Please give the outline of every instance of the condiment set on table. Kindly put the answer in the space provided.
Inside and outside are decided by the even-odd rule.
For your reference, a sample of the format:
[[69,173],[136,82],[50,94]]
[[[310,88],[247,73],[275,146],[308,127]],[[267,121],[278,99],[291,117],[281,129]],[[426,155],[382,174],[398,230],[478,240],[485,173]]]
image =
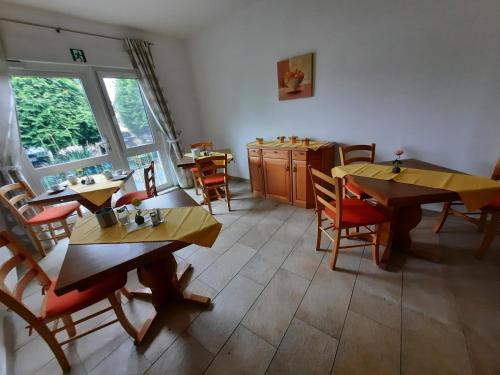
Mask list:
[[[298,143],[297,142],[299,138],[298,136],[293,135],[287,138],[289,138],[289,143],[294,145]],[[302,138],[301,141],[302,146],[309,146],[311,141],[310,138]],[[275,139],[277,139],[279,144],[284,144],[285,142],[286,136],[279,136]],[[260,138],[256,138],[256,142],[259,144],[264,144],[264,138],[258,137]]]
[[118,222],[125,227],[127,232],[129,233],[142,228],[150,226],[156,227],[165,221],[159,208],[156,209],[148,210],[148,216],[143,215],[142,210],[136,207],[135,210],[135,218],[132,222],[130,219],[131,214],[127,206],[122,206],[114,210],[110,207],[103,208],[95,212],[96,217],[99,224],[103,229],[114,225]]

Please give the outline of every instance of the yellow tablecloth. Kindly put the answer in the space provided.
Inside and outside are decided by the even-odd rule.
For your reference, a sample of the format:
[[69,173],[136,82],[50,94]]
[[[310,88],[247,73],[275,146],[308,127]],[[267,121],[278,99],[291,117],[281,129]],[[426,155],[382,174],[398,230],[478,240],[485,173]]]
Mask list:
[[[224,156],[224,153],[218,152],[211,152],[209,156],[207,156],[199,157],[199,159],[212,156]],[[227,153],[227,157],[228,163],[234,159],[233,155],[231,153]],[[219,165],[223,165],[223,161],[214,161],[215,164]],[[194,158],[192,153],[187,153],[183,155],[189,157],[190,157]]]
[[328,141],[310,141],[309,146],[302,145],[302,143],[299,139],[295,145],[289,142],[279,143],[279,141],[269,140],[264,140],[264,144],[260,144],[256,141],[247,144],[248,147],[262,147],[267,148],[265,147],[274,148],[278,147],[295,148],[306,148],[311,150],[316,151],[321,147],[329,143]]
[[[128,233],[123,225],[117,224],[107,228],[101,228],[94,214],[88,214],[76,221],[70,240],[70,244],[124,243],[151,242],[171,241],[175,240],[207,247],[211,247],[215,241],[222,227],[222,225],[209,213],[200,206],[183,207],[160,210],[165,218],[163,223],[155,227],[150,226]],[[131,211],[131,220],[134,214]],[[147,210],[143,210],[143,215],[146,211]]]
[[91,202],[97,206],[100,206],[108,200],[117,190],[123,186],[125,182],[122,180],[118,181],[114,181],[108,180],[102,175],[92,175],[96,183],[91,185],[87,185],[79,183],[75,185],[68,184],[68,187],[73,190],[79,194],[84,198]]
[[454,173],[401,167],[401,172],[396,174],[392,172],[392,166],[386,166],[374,164],[353,164],[345,166],[339,166],[332,169],[332,175],[336,177],[343,177],[347,175],[353,175],[393,181],[433,188],[443,189],[455,192],[459,194],[463,202],[469,211],[474,211],[490,203],[496,196],[500,195],[500,183],[489,178],[485,177]]

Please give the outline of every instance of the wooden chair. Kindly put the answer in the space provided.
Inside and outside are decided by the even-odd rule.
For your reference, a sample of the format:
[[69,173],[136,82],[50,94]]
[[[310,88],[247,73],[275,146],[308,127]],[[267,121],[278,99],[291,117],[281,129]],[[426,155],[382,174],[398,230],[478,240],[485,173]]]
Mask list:
[[[490,246],[494,238],[497,233],[497,226],[500,221],[500,197],[497,197],[488,205],[482,209],[482,225],[481,230],[484,230],[485,233],[480,247],[476,250],[475,257],[480,260],[484,255]],[[491,218],[488,223],[487,218],[491,214]]]
[[[33,239],[37,248],[44,257],[46,254],[42,241],[53,240],[57,243],[59,238],[70,237],[71,233],[70,226],[67,221],[67,218],[76,212],[81,218],[80,204],[76,202],[55,206],[36,206],[27,204],[28,201],[36,196],[30,187],[24,180],[13,184],[6,185],[0,188],[0,200],[17,218],[26,229]],[[45,238],[38,237],[43,233],[47,234]],[[55,233],[59,230],[64,230],[60,235]],[[60,223],[60,226],[54,226],[55,223]]]
[[[349,198],[344,198],[342,178],[333,178],[313,168],[309,165],[308,167],[313,187],[316,205],[317,223],[317,231],[316,250],[320,250],[321,236],[323,233],[333,242],[332,255],[330,259],[329,266],[333,270],[336,265],[339,249],[352,248],[354,247],[365,246],[365,244],[340,246],[340,242],[342,238],[370,237],[372,246],[372,259],[378,266],[379,262],[379,247],[381,231],[381,224],[390,221],[390,217],[383,211],[377,207],[361,199]],[[369,231],[363,233],[357,232],[342,236],[342,229],[354,228],[355,227],[364,227]],[[327,231],[330,229],[337,232],[335,238],[331,237]],[[374,231],[367,227],[372,225],[376,226]],[[325,221],[327,222],[327,227],[322,227]]]
[[[345,147],[339,147],[340,160],[342,166],[354,163],[361,162],[370,163],[374,163],[375,157],[375,152],[376,144],[373,143],[369,145],[356,145]],[[345,185],[346,190],[349,194],[349,195],[357,197],[359,199],[364,199],[369,198],[357,184],[348,181]]]
[[[464,206],[462,202],[450,202],[444,202],[443,208],[434,228],[434,233],[439,233],[441,230],[448,216],[451,215],[462,218],[468,221],[473,224],[477,225],[479,231],[482,231],[484,229],[487,216],[487,213],[491,211],[491,206],[487,209],[483,209],[477,212],[466,212],[454,209],[453,206]],[[500,156],[497,161],[491,177],[492,180],[499,181],[500,179]]]
[[[194,143],[190,145],[191,149],[200,147],[204,147],[211,151],[213,150],[213,142],[211,141],[201,141],[203,142]],[[195,191],[196,195],[198,195],[198,182],[199,172],[196,166],[191,168],[191,171],[193,175],[193,179]]]
[[[227,154],[222,155],[206,157],[195,159],[196,165],[198,169],[198,182],[202,190],[205,203],[208,204],[210,213],[212,214],[211,199],[210,192],[213,191],[220,199],[220,189],[224,189],[224,195],[229,211],[231,211],[230,202],[230,194],[228,186],[228,178],[227,167],[228,163],[227,158]],[[223,172],[218,171],[222,168]]]
[[155,180],[155,172],[154,161],[151,161],[150,166],[145,168],[144,169],[144,181],[146,190],[142,191],[138,191],[127,193],[120,197],[117,201],[115,205],[116,207],[120,207],[124,205],[130,204],[134,199],[140,199],[141,201],[158,195]]
[[[12,252],[12,257],[0,266],[0,302],[24,319],[29,325],[29,334],[34,329],[49,346],[63,370],[68,371],[70,366],[62,348],[62,346],[116,322],[120,322],[123,327],[131,337],[137,340],[138,332],[128,320],[123,311],[118,290],[126,283],[127,275],[116,275],[98,282],[91,287],[83,291],[73,291],[58,297],[54,291],[56,279],[51,280],[39,265],[34,260],[28,251],[15,241],[14,236],[7,232],[0,232],[0,248],[7,247]],[[28,285],[33,280],[39,283],[45,295],[41,308],[40,316],[34,313],[22,302],[23,292]],[[75,326],[112,309],[118,318],[82,333],[77,333]],[[111,306],[76,321],[72,320],[71,314],[81,310],[98,302],[107,298]],[[6,287],[5,280],[10,271],[17,267],[23,267],[26,271],[12,290]],[[69,337],[61,342],[57,340],[56,335],[65,329]],[[62,327],[58,327],[60,319],[63,323]],[[49,329],[49,323],[53,323],[53,327]]]

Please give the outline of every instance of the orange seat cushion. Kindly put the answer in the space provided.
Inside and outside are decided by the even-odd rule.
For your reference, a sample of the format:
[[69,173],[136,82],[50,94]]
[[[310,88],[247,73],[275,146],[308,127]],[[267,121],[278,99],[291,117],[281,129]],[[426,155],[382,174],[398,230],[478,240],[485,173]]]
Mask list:
[[122,287],[126,284],[127,276],[126,274],[116,274],[118,275],[113,275],[97,283],[93,286],[83,291],[74,290],[61,296],[57,296],[54,291],[57,279],[52,279],[52,282],[47,293],[46,307],[45,314],[42,318],[46,318],[59,316],[80,310],[97,302],[105,298]]
[[[206,176],[205,179],[205,185],[209,186],[212,185],[224,184],[225,183],[224,178],[224,176]],[[198,181],[200,185],[202,185],[202,181],[201,178],[198,178]]]
[[[390,220],[389,216],[380,209],[365,201],[357,199],[344,199],[342,202],[343,206],[341,226],[343,228],[379,224]],[[325,208],[325,214],[333,220],[335,219],[336,213],[329,208]],[[331,204],[335,206],[337,202],[333,201]]]
[[191,172],[195,174],[199,173],[198,172],[198,167],[193,167],[189,169],[191,170]]
[[130,192],[125,194],[118,199],[115,205],[117,207],[123,206],[124,205],[131,204],[133,200],[137,198],[137,199],[144,200],[149,198],[149,197],[146,191],[138,191],[134,192]]
[[80,207],[80,203],[75,202],[67,204],[57,206],[47,207],[41,212],[33,217],[27,220],[27,224],[41,224],[45,223],[64,219],[71,215],[72,213]]

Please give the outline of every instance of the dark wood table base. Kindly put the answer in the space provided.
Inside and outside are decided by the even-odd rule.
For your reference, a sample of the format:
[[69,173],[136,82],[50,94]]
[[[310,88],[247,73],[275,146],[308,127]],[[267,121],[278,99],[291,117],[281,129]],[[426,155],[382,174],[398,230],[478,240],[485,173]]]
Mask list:
[[194,303],[206,307],[210,306],[211,298],[195,294],[183,292],[181,285],[182,278],[188,270],[192,269],[192,265],[188,263],[177,264],[174,256],[170,253],[163,257],[153,262],[142,266],[137,270],[139,281],[151,291],[144,290],[128,292],[124,291],[125,296],[130,299],[136,297],[151,297],[153,305],[155,309],[155,313],[149,318],[145,322],[139,333],[136,343],[140,344],[152,329],[154,321],[157,319],[159,313],[171,302],[183,302]]

